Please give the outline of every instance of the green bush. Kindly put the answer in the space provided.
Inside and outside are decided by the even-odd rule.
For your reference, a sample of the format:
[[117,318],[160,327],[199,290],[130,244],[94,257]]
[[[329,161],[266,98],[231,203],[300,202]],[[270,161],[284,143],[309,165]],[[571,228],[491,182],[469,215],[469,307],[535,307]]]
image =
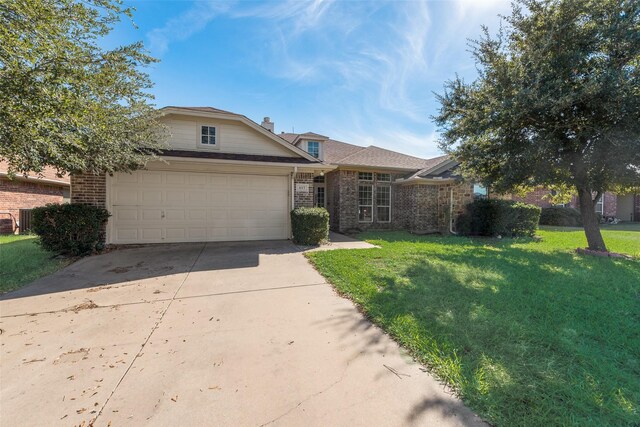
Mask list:
[[459,234],[468,235],[493,236],[515,237],[524,236],[534,236],[540,216],[541,209],[536,206],[519,202],[503,200],[481,199],[470,203],[467,207],[467,212],[457,218],[457,229]]
[[40,243],[45,249],[59,254],[76,256],[88,254],[99,248],[102,243],[103,226],[110,215],[106,209],[94,206],[78,204],[49,204],[43,207],[33,208],[32,213],[32,231],[38,234]]
[[553,207],[543,208],[540,217],[540,225],[565,226],[569,226],[578,227],[582,226],[582,221],[581,214],[576,208],[555,206]]
[[323,241],[328,239],[329,227],[329,214],[325,208],[312,208],[300,207],[291,211],[291,219],[293,239],[295,243],[303,245],[316,245]]

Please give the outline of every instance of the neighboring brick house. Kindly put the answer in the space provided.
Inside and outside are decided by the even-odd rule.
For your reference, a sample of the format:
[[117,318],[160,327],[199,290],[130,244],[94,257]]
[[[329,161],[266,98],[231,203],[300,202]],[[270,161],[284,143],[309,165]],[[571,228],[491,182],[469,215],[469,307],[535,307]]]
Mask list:
[[8,166],[6,162],[0,160],[0,234],[19,232],[19,209],[29,209],[51,203],[62,203],[69,200],[70,181],[68,176],[59,177],[53,168],[47,168],[40,174],[25,176],[20,175],[10,180],[7,172]]
[[[618,218],[623,221],[640,221],[640,194],[617,194],[610,192],[605,192],[595,207],[596,212],[600,213],[605,217],[613,217]],[[511,199],[521,201],[539,206],[544,208],[554,206],[548,197],[552,191],[541,187],[528,193],[524,197],[518,196],[509,196]],[[578,199],[575,194],[569,202],[565,203],[564,206],[568,206],[579,209]]]
[[339,142],[318,134],[274,134],[274,124],[267,118],[259,125],[242,115],[209,107],[164,107],[162,119],[171,135],[159,161],[148,162],[144,169],[129,174],[117,173],[111,176],[82,174],[71,177],[71,201],[106,207],[112,214],[106,228],[106,242],[110,244],[286,239],[291,235],[289,211],[297,206],[324,206],[329,210],[332,230],[343,231],[370,229],[406,229],[417,233],[446,232],[455,227],[453,220],[473,197],[473,185],[463,182],[453,171],[457,165],[446,156],[430,159],[422,159],[372,146],[364,147]]

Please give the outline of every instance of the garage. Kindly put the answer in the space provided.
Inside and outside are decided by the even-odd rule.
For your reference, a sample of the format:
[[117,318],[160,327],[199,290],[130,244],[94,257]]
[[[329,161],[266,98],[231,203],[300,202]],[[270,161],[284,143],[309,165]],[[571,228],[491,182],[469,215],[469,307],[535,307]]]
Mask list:
[[116,244],[260,240],[289,239],[288,224],[289,198],[288,192],[290,179],[288,175],[263,175],[155,170],[143,170],[128,174],[118,173],[109,178],[107,184],[107,197],[112,215],[109,222],[108,242]]

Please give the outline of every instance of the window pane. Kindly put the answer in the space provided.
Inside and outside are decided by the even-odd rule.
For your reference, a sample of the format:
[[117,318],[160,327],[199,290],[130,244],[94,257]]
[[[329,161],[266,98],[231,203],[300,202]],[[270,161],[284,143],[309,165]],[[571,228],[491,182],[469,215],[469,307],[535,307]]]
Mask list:
[[323,187],[317,187],[316,190],[316,206],[319,207],[324,207],[325,205],[325,188]]
[[364,222],[371,222],[372,220],[372,209],[370,206],[368,207],[361,206],[359,209],[359,221]]
[[215,137],[214,135],[210,135],[209,138],[209,144],[211,145],[215,145],[216,141],[215,143]]
[[390,192],[391,188],[387,186],[378,186],[376,189],[376,204],[379,206],[390,206]]
[[201,134],[204,135],[208,135],[208,127],[206,126],[202,126],[201,129]]
[[382,222],[389,222],[390,220],[390,207],[384,207],[378,206],[377,209],[377,221]]
[[391,181],[391,177],[390,174],[382,173],[378,173],[377,172],[376,177],[378,181],[389,182]]
[[359,186],[359,205],[363,205],[370,206],[372,205],[372,187],[370,186]]
[[473,189],[474,198],[478,199],[482,199],[487,198],[487,190],[486,188],[479,184],[474,184]]
[[358,179],[361,180],[372,181],[373,179],[373,173],[369,172],[359,172],[358,175]]
[[201,143],[204,144],[208,144],[208,136],[204,135],[202,135],[201,138]]
[[208,128],[209,134],[210,135],[211,135],[215,136],[216,132],[216,128],[214,127],[210,127]]

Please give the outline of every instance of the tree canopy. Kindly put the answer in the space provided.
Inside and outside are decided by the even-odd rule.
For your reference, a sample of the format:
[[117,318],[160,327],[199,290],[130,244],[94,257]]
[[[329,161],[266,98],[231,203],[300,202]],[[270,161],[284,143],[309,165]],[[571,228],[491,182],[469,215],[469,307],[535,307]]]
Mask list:
[[477,65],[478,77],[469,84],[459,77],[445,83],[444,94],[437,95],[441,109],[434,119],[442,134],[440,145],[459,160],[464,171],[499,192],[510,192],[531,187],[570,188],[578,194],[589,247],[596,250],[605,250],[595,214],[595,205],[604,191],[640,189],[640,2],[632,0],[521,0],[513,3],[511,16],[503,17],[501,29],[494,36],[484,27],[482,38],[469,43]]
[[0,157],[9,163],[10,173],[39,173],[46,166],[52,166],[60,172],[108,173],[135,169],[161,148],[165,130],[157,121],[158,113],[152,104],[151,81],[143,68],[156,61],[146,53],[141,42],[109,49],[100,45],[122,17],[131,18],[131,10],[126,8],[117,0],[0,0]]

